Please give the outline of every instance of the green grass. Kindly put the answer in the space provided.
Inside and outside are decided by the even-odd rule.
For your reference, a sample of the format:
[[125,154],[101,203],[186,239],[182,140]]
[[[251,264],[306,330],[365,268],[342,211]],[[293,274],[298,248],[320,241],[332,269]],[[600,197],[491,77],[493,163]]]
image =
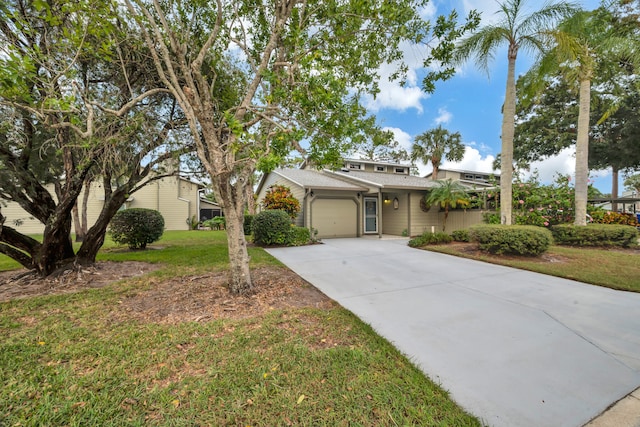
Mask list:
[[[424,426],[475,426],[481,423],[456,406],[441,388],[429,380],[401,354],[366,325],[342,308],[274,310],[263,316],[241,320],[218,320],[205,323],[184,323],[169,325],[118,320],[112,315],[123,298],[149,286],[152,281],[145,277],[73,294],[23,299],[0,304],[0,425],[13,426],[192,426],[196,425],[227,426],[373,426],[417,425]],[[190,271],[226,269],[226,246],[224,232],[167,232],[154,250],[129,252],[108,243],[99,258],[118,261],[137,260],[163,263],[162,275],[168,277]],[[260,248],[250,248],[253,266],[279,264]]]
[[613,289],[640,292],[640,251],[629,249],[606,249],[559,246],[552,246],[545,255],[553,258],[555,262],[544,261],[540,258],[532,257],[521,257],[493,255],[487,253],[471,254],[461,251],[459,245],[437,245],[423,247],[425,249],[478,260],[532,271],[580,281]]

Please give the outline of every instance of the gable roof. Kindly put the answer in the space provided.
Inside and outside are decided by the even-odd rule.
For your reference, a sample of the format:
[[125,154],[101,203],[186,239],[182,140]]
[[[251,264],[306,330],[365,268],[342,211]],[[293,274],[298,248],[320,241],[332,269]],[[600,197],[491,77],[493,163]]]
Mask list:
[[275,169],[272,173],[279,175],[298,185],[303,188],[307,188],[333,190],[360,191],[366,190],[365,187],[338,179],[320,171],[304,169]]
[[331,171],[325,170],[326,173],[334,175],[341,178],[355,181],[367,185],[388,189],[404,189],[427,190],[437,185],[431,180],[416,176],[400,174],[383,173],[352,170],[347,172],[343,171]]

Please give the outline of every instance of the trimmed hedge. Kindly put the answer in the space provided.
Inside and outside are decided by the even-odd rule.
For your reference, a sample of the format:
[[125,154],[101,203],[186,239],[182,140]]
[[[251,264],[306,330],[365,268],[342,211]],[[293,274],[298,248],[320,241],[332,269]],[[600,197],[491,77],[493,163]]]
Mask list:
[[626,225],[606,224],[590,224],[586,226],[576,226],[568,224],[557,225],[552,227],[551,231],[555,240],[558,245],[579,246],[604,246],[627,247],[633,247],[638,245],[638,233],[635,227]]
[[451,236],[454,241],[461,242],[470,242],[471,240],[468,229],[459,229],[461,230],[456,230],[451,233]]
[[449,243],[452,241],[452,237],[446,233],[440,232],[436,233],[426,232],[421,235],[413,238],[409,240],[408,245],[411,247],[420,247],[428,245],[445,243]]
[[110,231],[112,239],[118,244],[124,244],[128,245],[130,249],[145,249],[147,244],[152,243],[160,239],[164,230],[164,220],[160,212],[151,209],[139,208],[131,208],[117,212],[112,219],[110,223]]
[[290,236],[291,220],[288,213],[282,210],[265,210],[254,216],[252,223],[253,239],[254,243],[267,246],[274,245],[284,245],[288,244]]
[[545,228],[534,226],[512,225],[508,226],[504,225],[493,225],[489,224],[474,226],[469,229],[471,240],[479,243],[479,248],[494,254],[509,254],[529,256],[538,256],[545,252],[553,242],[553,238],[551,232]]
[[250,235],[252,232],[252,226],[254,215],[246,214],[245,216],[244,214],[243,230],[245,235]]

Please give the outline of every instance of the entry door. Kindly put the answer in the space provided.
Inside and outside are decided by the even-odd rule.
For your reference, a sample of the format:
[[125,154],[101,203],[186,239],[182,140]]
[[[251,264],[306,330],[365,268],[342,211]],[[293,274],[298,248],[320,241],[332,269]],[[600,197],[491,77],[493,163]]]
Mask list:
[[377,198],[369,198],[365,197],[364,200],[365,207],[364,210],[364,233],[378,233],[378,219]]

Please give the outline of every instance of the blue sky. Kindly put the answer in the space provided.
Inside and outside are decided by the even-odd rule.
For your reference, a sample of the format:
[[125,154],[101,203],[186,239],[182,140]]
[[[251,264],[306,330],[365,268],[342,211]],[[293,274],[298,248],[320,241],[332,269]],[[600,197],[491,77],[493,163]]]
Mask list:
[[[490,64],[490,75],[476,68],[472,62],[461,67],[452,79],[437,84],[435,93],[428,95],[419,90],[421,75],[424,71],[419,68],[419,59],[408,45],[406,51],[417,58],[409,78],[409,85],[403,88],[395,84],[389,83],[383,78],[380,83],[382,91],[376,100],[367,99],[367,108],[376,115],[380,125],[393,131],[397,139],[405,148],[409,148],[415,136],[440,124],[452,132],[460,132],[464,143],[468,146],[463,161],[458,163],[445,162],[442,167],[490,172],[496,155],[500,150],[501,107],[504,100],[507,62],[506,57],[506,47],[496,53],[494,62]],[[482,12],[482,24],[496,20],[497,1],[493,0],[433,0],[423,14],[427,19],[448,12],[454,7],[462,17],[472,8]],[[567,149],[558,156],[532,165],[532,169],[537,170],[542,180],[548,183],[558,173],[573,174],[575,168],[574,149]],[[591,176],[596,187],[606,193],[611,192],[611,174],[607,171],[592,171]],[[527,71],[534,60],[525,53],[520,51],[515,72],[521,74]],[[599,0],[583,0],[578,2],[584,9],[591,10],[599,6]],[[421,174],[431,172],[431,165],[419,165]],[[535,7],[541,3],[534,0],[529,0],[529,5]]]

